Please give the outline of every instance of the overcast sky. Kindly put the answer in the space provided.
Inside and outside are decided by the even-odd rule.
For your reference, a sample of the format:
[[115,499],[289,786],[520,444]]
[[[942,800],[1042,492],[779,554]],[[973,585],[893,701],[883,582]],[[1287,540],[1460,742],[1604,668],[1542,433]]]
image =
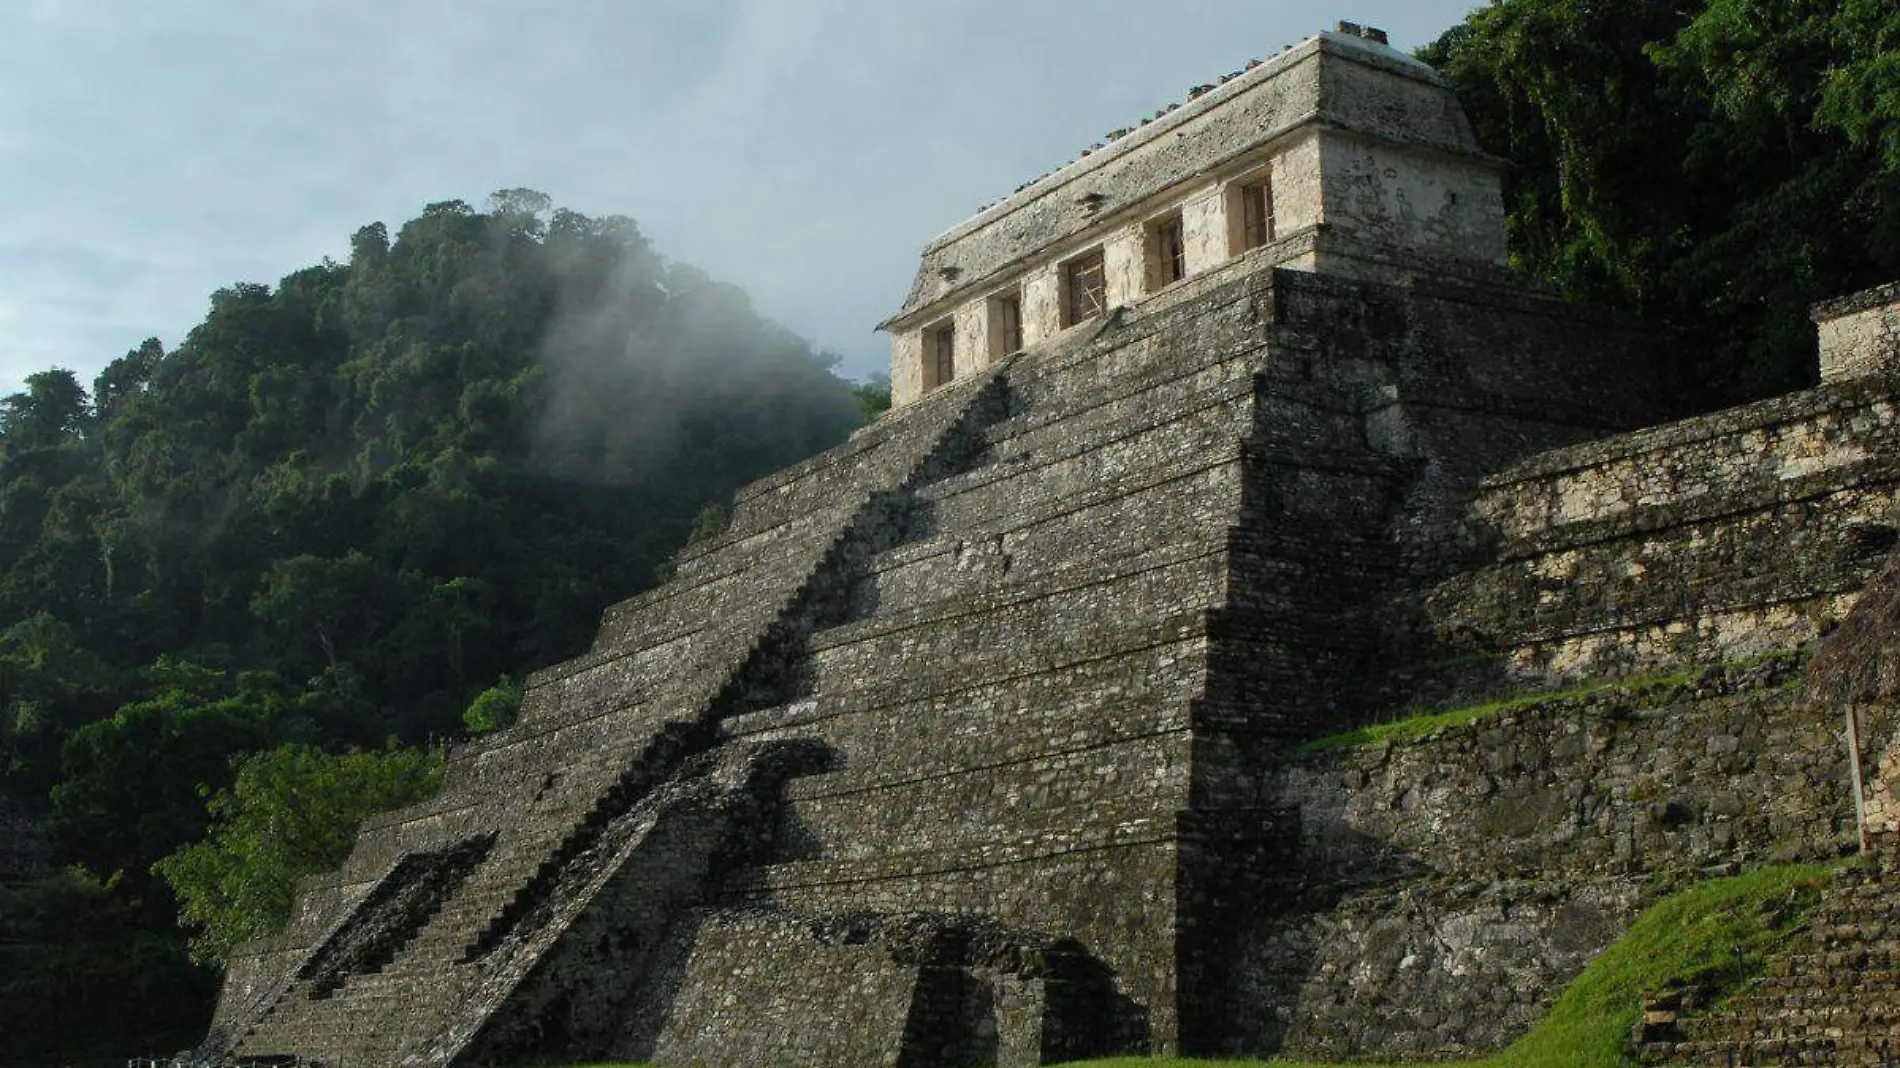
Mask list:
[[1185,90],[1347,18],[1384,28],[1408,51],[1463,17],[1475,0],[1350,0],[1350,8],[1272,0],[101,0],[0,0],[0,391],[12,392],[26,373],[58,365],[90,375],[148,335],[174,347],[205,312],[210,291],[238,281],[272,282],[325,256],[346,259],[349,233],[374,220],[397,227],[431,201],[461,198],[480,208],[492,190],[527,185],[582,213],[631,215],[663,253],[745,287],[765,313],[840,356],[852,377],[883,369],[888,349],[871,327],[902,301],[918,251],[931,237],[1115,128],[1184,96]]

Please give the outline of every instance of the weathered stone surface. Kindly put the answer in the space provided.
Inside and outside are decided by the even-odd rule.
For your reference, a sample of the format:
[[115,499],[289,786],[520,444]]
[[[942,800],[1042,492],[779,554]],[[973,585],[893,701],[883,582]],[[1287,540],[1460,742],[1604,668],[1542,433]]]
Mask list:
[[1835,717],[1806,703],[1792,685],[1799,659],[1788,655],[1745,668],[1705,671],[1684,681],[1554,699],[1404,742],[1318,753],[1292,761],[1267,787],[1302,816],[1297,878],[1281,881],[1277,901],[1236,938],[1237,973],[1252,997],[1279,1010],[1233,1037],[1234,1049],[1282,1048],[1315,1057],[1467,1054],[1501,1047],[1535,1021],[1558,991],[1660,891],[1706,873],[1762,863],[1834,857],[1852,832],[1853,811]]
[[1720,661],[1800,645],[1843,617],[1893,542],[1893,511],[1900,480],[1900,413],[1886,379],[1830,386],[1643,432],[1544,454],[1484,480],[1461,537],[1495,555],[1493,563],[1458,574],[1431,592],[1426,610],[1445,656],[1480,649],[1505,651],[1499,673],[1544,682],[1623,674],[1675,663]]
[[1813,316],[1819,330],[1821,379],[1828,384],[1876,375],[1891,376],[1900,372],[1900,282],[1890,284],[1822,303],[1813,309]]

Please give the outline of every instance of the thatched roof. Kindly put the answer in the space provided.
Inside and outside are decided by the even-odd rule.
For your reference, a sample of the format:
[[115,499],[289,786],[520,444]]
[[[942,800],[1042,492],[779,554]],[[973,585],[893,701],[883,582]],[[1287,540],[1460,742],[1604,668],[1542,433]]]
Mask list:
[[1895,552],[1862,591],[1862,595],[1847,618],[1823,640],[1807,668],[1806,688],[1810,699],[1842,705],[1900,695],[1900,552]]

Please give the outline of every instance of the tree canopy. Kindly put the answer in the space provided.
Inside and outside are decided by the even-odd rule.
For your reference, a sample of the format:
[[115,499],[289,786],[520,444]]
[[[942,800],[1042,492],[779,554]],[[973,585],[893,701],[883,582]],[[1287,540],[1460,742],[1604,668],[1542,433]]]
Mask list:
[[[432,204],[393,233],[378,222],[356,231],[349,259],[294,270],[274,286],[240,283],[212,294],[207,315],[173,352],[148,339],[85,384],[67,369],[40,371],[0,403],[0,789],[43,820],[59,863],[80,866],[15,894],[22,907],[0,913],[0,945],[57,942],[55,901],[94,911],[94,950],[137,935],[153,981],[192,993],[185,1016],[205,1011],[206,983],[188,976],[177,913],[196,931],[199,958],[212,959],[281,918],[295,876],[338,862],[360,818],[429,789],[437,739],[506,725],[521,697],[514,678],[585,649],[603,606],[649,585],[707,507],[722,506],[736,487],[840,441],[865,418],[864,391],[831,373],[835,361],[754,312],[743,292],[657,254],[631,220],[559,210],[533,190],[502,190],[480,211],[458,200]],[[0,985],[0,1019],[25,1019],[25,985]],[[72,964],[57,980],[69,986],[121,970]],[[310,821],[290,834],[287,812]]]
[[1640,313],[1673,328],[1693,406],[1710,408],[1812,383],[1814,343],[1810,304],[1900,277],[1900,7],[1878,0],[1498,0],[1448,31],[1420,54],[1449,77],[1486,148],[1512,162],[1506,202],[1514,265],[1574,296]]

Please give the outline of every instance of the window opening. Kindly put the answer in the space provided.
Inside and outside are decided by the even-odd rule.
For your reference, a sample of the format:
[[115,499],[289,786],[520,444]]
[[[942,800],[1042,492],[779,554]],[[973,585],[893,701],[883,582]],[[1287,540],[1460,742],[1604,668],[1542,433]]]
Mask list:
[[1263,178],[1243,184],[1240,190],[1240,199],[1242,218],[1242,250],[1263,246],[1274,239],[1274,223],[1272,190],[1270,178]]
[[952,324],[945,323],[926,330],[924,334],[925,389],[934,389],[951,381],[955,376],[954,351],[954,332]]
[[1186,277],[1186,263],[1184,229],[1181,215],[1176,213],[1151,224],[1149,245],[1150,265],[1150,290],[1159,289]]
[[990,329],[991,333],[991,357],[993,361],[1021,350],[1023,346],[1022,315],[1020,291],[991,297]]
[[1098,248],[1068,262],[1063,268],[1064,291],[1063,310],[1064,314],[1063,325],[1067,327],[1105,313],[1107,304],[1105,262],[1102,250]]

